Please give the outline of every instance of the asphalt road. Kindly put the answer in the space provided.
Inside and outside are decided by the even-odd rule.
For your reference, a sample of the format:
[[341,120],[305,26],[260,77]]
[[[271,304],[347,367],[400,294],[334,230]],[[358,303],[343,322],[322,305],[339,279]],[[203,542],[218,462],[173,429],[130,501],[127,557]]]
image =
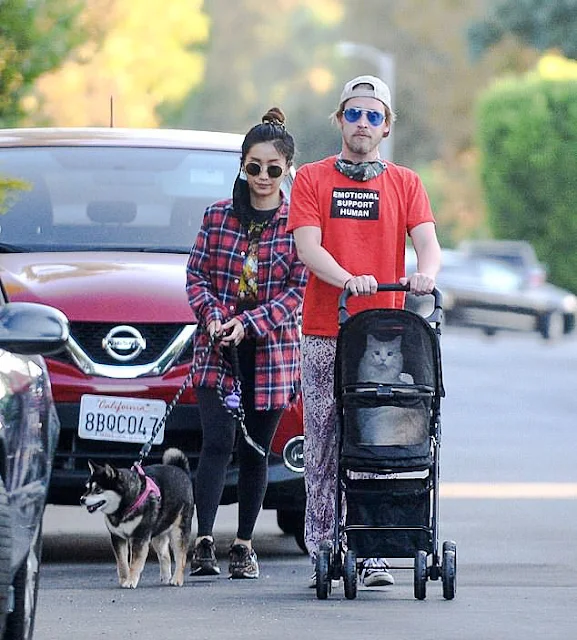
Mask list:
[[[428,582],[425,602],[413,598],[412,571],[396,570],[394,587],[359,591],[357,599],[347,601],[339,587],[323,602],[306,585],[312,568],[291,537],[281,534],[272,512],[261,513],[254,541],[262,569],[259,581],[232,581],[222,578],[187,579],[183,589],[159,586],[157,562],[149,560],[138,589],[130,591],[118,589],[111,550],[100,513],[90,516],[78,507],[48,507],[45,518],[44,556],[35,640],[137,639],[141,640],[289,638],[373,638],[461,640],[515,640],[527,637],[566,640],[577,637],[577,547],[574,540],[577,529],[577,472],[572,454],[577,450],[576,420],[577,338],[550,346],[535,335],[499,335],[489,340],[476,332],[448,330],[441,343],[447,396],[442,407],[443,427],[440,496],[440,540],[455,539],[458,546],[458,590],[454,601],[444,601],[440,582]],[[217,542],[223,552],[234,536],[236,507],[221,508],[217,521]]]

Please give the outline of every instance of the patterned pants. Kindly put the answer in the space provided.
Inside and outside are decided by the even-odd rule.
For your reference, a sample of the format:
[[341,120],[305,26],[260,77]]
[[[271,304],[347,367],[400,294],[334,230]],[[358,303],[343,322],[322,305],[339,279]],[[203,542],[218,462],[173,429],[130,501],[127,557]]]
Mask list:
[[[305,523],[305,541],[309,554],[314,563],[321,541],[326,540],[333,540],[335,531],[335,510],[338,468],[336,434],[336,403],[334,395],[334,368],[337,338],[304,335],[301,344],[301,371],[305,437],[304,450],[306,502]],[[397,474],[384,474],[348,471],[349,477],[357,479],[395,479]],[[342,527],[346,517],[346,504],[344,500],[341,505]],[[346,545],[346,539],[340,542]]]
[[304,335],[301,347],[302,391],[304,411],[304,429],[305,433],[304,448],[305,480],[306,495],[305,540],[309,554],[314,561],[322,540],[333,539],[335,522],[335,506],[337,483],[337,455],[335,431],[336,425],[336,411],[334,393],[334,366],[336,350],[336,338]]

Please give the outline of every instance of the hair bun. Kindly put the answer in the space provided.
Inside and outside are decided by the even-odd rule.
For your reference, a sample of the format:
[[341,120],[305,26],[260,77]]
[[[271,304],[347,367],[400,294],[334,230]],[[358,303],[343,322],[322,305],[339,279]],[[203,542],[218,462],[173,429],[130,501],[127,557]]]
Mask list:
[[284,127],[286,119],[284,113],[280,108],[276,107],[271,107],[267,112],[262,118],[262,124],[270,124],[278,126]]

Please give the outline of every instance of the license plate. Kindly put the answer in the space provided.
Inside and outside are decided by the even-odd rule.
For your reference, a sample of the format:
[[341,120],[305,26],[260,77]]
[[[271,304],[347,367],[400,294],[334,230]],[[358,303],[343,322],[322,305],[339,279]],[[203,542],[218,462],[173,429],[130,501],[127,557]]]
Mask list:
[[[79,437],[86,439],[138,443],[144,443],[149,441],[153,431],[165,414],[167,404],[161,400],[154,400],[95,395],[86,394],[81,397],[78,431]],[[164,439],[164,423],[154,438],[153,444],[161,444]]]

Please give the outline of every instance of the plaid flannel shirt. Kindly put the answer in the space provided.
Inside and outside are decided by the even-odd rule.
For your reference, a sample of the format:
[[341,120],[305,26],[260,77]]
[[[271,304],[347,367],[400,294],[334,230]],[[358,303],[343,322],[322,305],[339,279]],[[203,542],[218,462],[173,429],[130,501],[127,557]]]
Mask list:
[[[256,338],[255,375],[255,407],[260,410],[278,409],[288,406],[294,399],[300,389],[300,337],[299,320],[307,274],[305,266],[297,257],[293,235],[286,232],[288,203],[284,198],[281,205],[269,224],[263,231],[258,246],[258,275],[257,306],[238,315],[243,324],[246,336]],[[193,378],[193,386],[217,387],[221,363],[217,348],[211,351],[208,358],[197,358],[197,354],[205,350],[208,343],[206,328],[212,320],[225,321],[236,315],[239,283],[249,243],[247,235],[233,209],[231,199],[214,203],[206,209],[202,225],[188,260],[186,288],[190,305],[199,325],[194,337],[195,372]],[[223,383],[228,391],[232,388],[232,379],[227,366]]]

